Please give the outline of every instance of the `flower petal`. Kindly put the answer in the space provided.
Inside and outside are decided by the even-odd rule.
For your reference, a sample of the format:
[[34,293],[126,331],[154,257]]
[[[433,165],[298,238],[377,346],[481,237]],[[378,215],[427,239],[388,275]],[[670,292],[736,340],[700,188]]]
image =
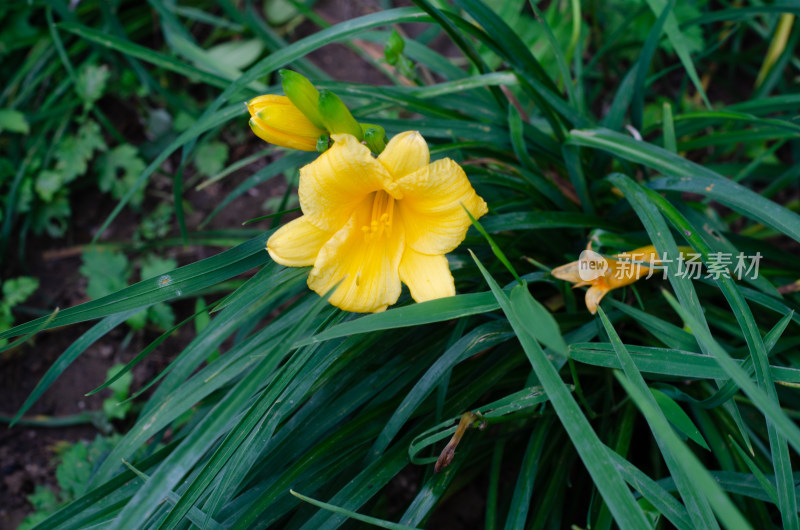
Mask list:
[[372,198],[367,198],[358,205],[344,227],[340,230],[321,248],[308,279],[308,286],[322,296],[338,285],[329,302],[344,310],[355,312],[380,312],[396,302],[401,292],[401,285],[398,271],[404,247],[402,226],[393,226],[391,232],[371,237],[363,231],[362,227],[369,226],[372,212]]
[[287,134],[267,126],[263,120],[257,117],[253,117],[249,121],[250,128],[258,137],[267,142],[272,144],[291,149],[306,151],[316,151],[316,137],[305,137]]
[[266,125],[280,132],[295,136],[313,138],[315,143],[317,138],[326,131],[316,127],[301,111],[292,105],[271,105],[260,111],[257,115]]
[[416,131],[408,131],[396,135],[392,138],[378,158],[391,175],[395,181],[428,165],[430,161],[430,153],[427,144],[421,134]]
[[461,167],[451,159],[441,159],[397,181],[397,185],[404,198],[398,202],[398,212],[405,228],[406,245],[419,252],[430,255],[443,255],[457,247],[463,240],[471,222],[462,205],[477,219],[488,211],[486,204],[475,192]]
[[280,228],[268,239],[266,248],[273,260],[281,265],[290,266],[308,266],[313,265],[322,246],[333,236],[332,232],[321,230],[313,226],[304,216],[291,221]]
[[595,285],[594,285],[587,290],[585,297],[585,301],[587,308],[591,314],[596,314],[598,305],[599,305],[602,299],[611,289],[604,283],[600,283]]
[[575,261],[552,269],[551,273],[555,278],[573,283],[579,283],[583,281],[580,277],[579,272],[579,261]]
[[331,135],[336,143],[313,162],[300,169],[299,198],[301,208],[310,223],[322,230],[338,231],[347,223],[356,207],[369,193],[382,189],[395,196],[396,188],[392,181],[391,177],[382,164],[372,157],[369,149],[352,136],[344,134]]
[[400,263],[399,272],[401,281],[408,286],[414,301],[421,302],[455,295],[454,279],[449,269],[447,258],[442,255],[433,256],[420,253],[407,246]]

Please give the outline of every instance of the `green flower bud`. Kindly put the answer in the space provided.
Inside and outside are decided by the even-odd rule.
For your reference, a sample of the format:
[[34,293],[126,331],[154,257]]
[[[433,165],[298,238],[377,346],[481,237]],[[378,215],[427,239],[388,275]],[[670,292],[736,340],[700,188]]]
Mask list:
[[397,31],[393,29],[387,41],[384,51],[386,61],[391,65],[395,65],[402,54],[404,49],[404,40]]
[[292,103],[316,126],[321,129],[325,129],[319,106],[319,98],[320,94],[310,81],[303,75],[287,69],[283,69],[279,71],[284,92]]
[[379,154],[385,149],[387,141],[385,131],[382,127],[375,125],[362,123],[361,125],[365,142],[372,152]]
[[326,90],[322,90],[319,94],[319,110],[321,114],[324,127],[332,134],[341,133],[349,134],[355,137],[360,141],[364,140],[360,124],[355,119],[340,98],[333,92]]
[[316,148],[317,152],[322,153],[326,151],[330,146],[330,135],[326,133],[319,136],[316,143]]

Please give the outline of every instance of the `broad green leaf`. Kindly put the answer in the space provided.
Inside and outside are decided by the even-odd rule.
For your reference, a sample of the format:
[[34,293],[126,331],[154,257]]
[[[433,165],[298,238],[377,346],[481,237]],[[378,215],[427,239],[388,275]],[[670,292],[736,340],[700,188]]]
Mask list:
[[[102,191],[111,193],[114,198],[118,199],[124,196],[125,192],[135,184],[136,180],[145,168],[146,164],[139,156],[138,150],[130,144],[123,144],[112,149],[100,156],[98,160],[99,169],[98,186]],[[132,197],[130,203],[135,207],[139,207],[144,199],[145,187],[140,187]]]
[[14,133],[28,134],[30,130],[29,124],[24,114],[19,111],[11,109],[0,109],[0,132],[8,131]]
[[125,255],[119,252],[103,249],[89,249],[82,254],[83,264],[80,269],[81,274],[88,280],[87,293],[90,298],[96,300],[121,290],[127,286],[127,280],[130,270],[128,261]]
[[208,55],[214,60],[237,70],[241,70],[256,61],[263,52],[264,46],[262,42],[258,39],[249,39],[245,40],[234,40],[221,43],[212,47],[207,50]]
[[228,145],[221,142],[213,141],[202,145],[197,150],[194,161],[198,171],[205,176],[210,177],[218,173],[224,166],[228,158]]
[[39,287],[39,279],[27,276],[19,276],[21,277],[9,278],[2,283],[2,298],[0,298],[0,307],[4,306],[10,309],[28,299]]
[[107,65],[98,66],[90,63],[85,63],[78,71],[75,86],[75,90],[82,101],[85,109],[90,109],[104,94],[111,73]]
[[87,172],[89,162],[96,152],[106,150],[106,145],[99,126],[96,122],[89,120],[82,124],[75,134],[65,137],[59,144],[55,152],[56,163],[55,170],[60,173],[63,183],[68,183]]

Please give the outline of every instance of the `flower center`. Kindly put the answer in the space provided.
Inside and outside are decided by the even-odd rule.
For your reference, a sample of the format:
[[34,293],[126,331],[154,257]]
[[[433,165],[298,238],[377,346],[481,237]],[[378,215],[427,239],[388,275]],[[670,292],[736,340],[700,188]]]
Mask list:
[[374,192],[370,223],[361,227],[365,237],[365,241],[369,241],[380,238],[384,233],[388,236],[391,235],[392,222],[395,199],[383,190]]

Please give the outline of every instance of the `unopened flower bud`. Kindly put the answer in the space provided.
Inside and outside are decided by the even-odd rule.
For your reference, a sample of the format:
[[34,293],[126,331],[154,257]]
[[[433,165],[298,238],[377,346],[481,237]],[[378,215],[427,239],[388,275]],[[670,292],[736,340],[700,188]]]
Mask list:
[[262,95],[251,100],[246,104],[251,116],[250,123],[251,129],[262,139],[273,144],[288,148],[306,151],[317,151],[317,140],[325,131],[313,124],[286,96],[270,95]]

